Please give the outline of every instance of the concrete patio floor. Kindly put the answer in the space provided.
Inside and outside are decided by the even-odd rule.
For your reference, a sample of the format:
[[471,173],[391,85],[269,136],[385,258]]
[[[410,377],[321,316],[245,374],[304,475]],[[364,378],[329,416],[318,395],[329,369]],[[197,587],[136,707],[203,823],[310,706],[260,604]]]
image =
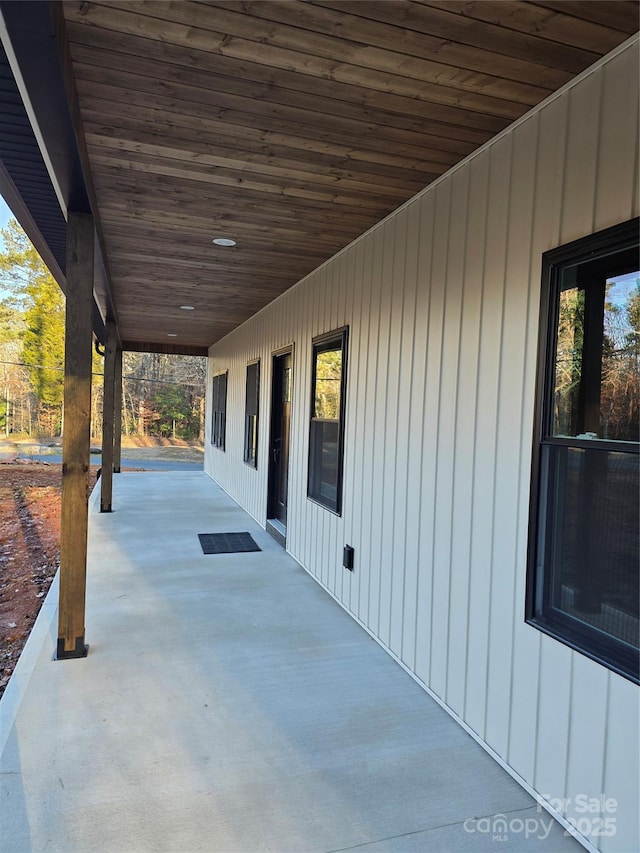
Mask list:
[[[583,849],[444,712],[250,517],[203,473],[126,473],[115,477],[114,514],[101,515],[92,496],[86,630],[91,653],[83,660],[52,662],[56,622],[56,590],[50,594],[0,706],[0,850],[4,853],[37,851],[199,851],[300,853],[357,850],[373,853],[388,851],[573,851]],[[250,531],[263,551],[243,554],[203,556],[198,532]],[[476,820],[503,814],[511,829],[498,841],[491,821]]]

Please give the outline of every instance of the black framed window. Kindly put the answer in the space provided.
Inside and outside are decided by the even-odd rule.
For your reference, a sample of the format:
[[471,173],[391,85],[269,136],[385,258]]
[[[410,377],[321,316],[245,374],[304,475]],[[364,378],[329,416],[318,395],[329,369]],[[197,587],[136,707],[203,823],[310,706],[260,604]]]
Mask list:
[[308,497],[336,513],[341,514],[344,431],[344,422],[348,328],[344,327],[314,339],[312,343],[312,381],[308,484]]
[[632,680],[639,681],[639,576],[640,300],[639,220],[635,219],[546,253],[543,257],[542,301],[528,562],[527,621],[561,641]]
[[211,442],[213,446],[225,450],[226,428],[226,413],[227,379],[228,373],[225,372],[213,377],[212,388],[212,421]]
[[244,439],[244,462],[257,469],[257,455],[259,406],[260,361],[255,361],[247,365],[246,372],[245,426]]

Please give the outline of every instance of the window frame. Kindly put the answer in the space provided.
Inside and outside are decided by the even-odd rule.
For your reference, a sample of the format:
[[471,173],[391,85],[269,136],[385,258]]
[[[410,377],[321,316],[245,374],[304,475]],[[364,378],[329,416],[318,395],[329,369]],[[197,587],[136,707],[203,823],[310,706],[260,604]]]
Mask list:
[[[340,517],[342,513],[344,459],[344,444],[346,400],[349,326],[346,325],[314,337],[311,343],[311,377],[309,423],[308,471],[307,482],[307,499]],[[342,355],[340,385],[340,408],[338,421],[338,429],[336,484],[336,501],[331,501],[312,489],[312,482],[314,478],[314,425],[327,420],[314,417],[316,381],[317,355],[333,349],[341,349]]]
[[547,445],[592,451],[612,451],[638,455],[640,448],[639,443],[602,439],[593,440],[553,435],[553,407],[558,329],[558,307],[562,269],[569,265],[588,262],[608,253],[621,252],[638,244],[640,218],[636,218],[542,253],[542,266],[537,365],[530,492],[525,607],[525,622],[569,647],[639,685],[639,657],[622,642],[563,614],[551,605],[549,589],[551,569],[544,556],[538,557],[542,548],[547,550],[551,527],[550,515],[555,494],[547,477],[554,463],[543,464],[543,454]]
[[[212,411],[211,434],[211,445],[222,452],[226,452],[226,408],[228,385],[228,370],[215,374],[212,378]],[[219,408],[220,396],[220,390],[224,376],[223,407]]]
[[[243,461],[249,467],[257,470],[258,466],[259,418],[260,380],[260,359],[258,358],[247,363],[246,367],[245,382],[245,409],[243,455]],[[249,412],[249,406],[251,401],[249,399],[249,372],[251,368],[255,368],[256,373],[254,386],[255,390],[255,399],[253,402],[255,408],[255,412]],[[255,417],[255,429],[251,431],[249,418]],[[254,441],[249,441],[252,436]]]

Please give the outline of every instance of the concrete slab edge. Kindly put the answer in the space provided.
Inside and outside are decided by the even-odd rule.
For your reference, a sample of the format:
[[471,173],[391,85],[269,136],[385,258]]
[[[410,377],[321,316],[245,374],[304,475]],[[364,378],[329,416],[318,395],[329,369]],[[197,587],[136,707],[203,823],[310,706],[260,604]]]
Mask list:
[[46,643],[50,644],[50,658],[54,650],[53,627],[57,619],[59,582],[58,572],[53,581],[18,661],[0,700],[0,756],[3,752],[17,716],[32,675]]
[[[55,627],[58,611],[59,569],[54,578],[10,679],[0,700],[0,755],[2,754],[14,724],[34,670],[46,643],[50,644],[50,658],[55,650],[57,631]],[[92,491],[88,502],[89,512],[95,512],[99,503],[100,489],[98,480]]]

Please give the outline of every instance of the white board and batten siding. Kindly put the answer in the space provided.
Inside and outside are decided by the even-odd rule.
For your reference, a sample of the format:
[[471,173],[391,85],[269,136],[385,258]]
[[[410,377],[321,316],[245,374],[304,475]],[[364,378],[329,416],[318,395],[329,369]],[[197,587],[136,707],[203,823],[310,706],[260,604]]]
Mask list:
[[[210,350],[209,375],[228,369],[227,451],[206,447],[205,470],[262,525],[266,519],[267,465],[272,352],[293,344],[294,364],[287,547],[291,554],[505,765],[530,789],[555,802],[570,801],[564,817],[576,819],[575,797],[604,795],[617,801],[616,836],[590,839],[602,851],[638,849],[638,687],[524,623],[525,574],[541,261],[542,252],[638,215],[638,44],[636,40],[610,56],[350,246]],[[341,518],[306,499],[312,337],[348,324],[349,330],[343,510]],[[246,364],[261,359],[258,470],[242,463]],[[355,547],[355,572],[342,569],[342,549],[347,542]]]

